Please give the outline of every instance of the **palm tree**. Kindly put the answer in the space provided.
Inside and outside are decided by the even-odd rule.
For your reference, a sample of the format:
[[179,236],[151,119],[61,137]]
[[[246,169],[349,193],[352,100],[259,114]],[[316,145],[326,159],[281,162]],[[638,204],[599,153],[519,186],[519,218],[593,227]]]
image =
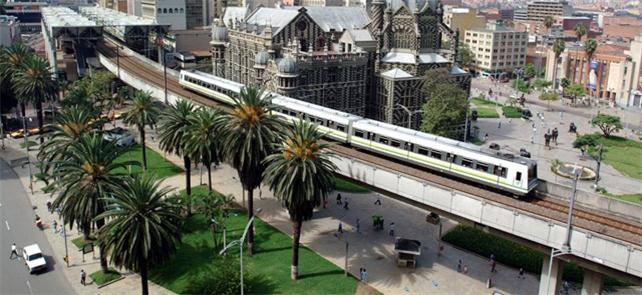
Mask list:
[[[44,124],[43,119],[42,102],[55,99],[57,88],[57,82],[52,78],[50,68],[46,60],[36,55],[29,55],[24,61],[23,67],[19,69],[13,78],[13,88],[17,95],[25,102],[30,102],[35,106],[37,114],[38,127],[41,131]],[[44,137],[40,136],[40,142],[44,143]]]
[[[105,210],[105,199],[113,196],[112,188],[121,182],[126,175],[127,165],[136,165],[138,162],[117,162],[116,159],[123,154],[124,150],[118,148],[114,143],[104,140],[100,133],[92,133],[83,135],[76,141],[70,144],[63,156],[64,160],[57,163],[53,175],[58,181],[58,185],[55,192],[56,196],[52,206],[61,208],[61,213],[64,223],[72,226],[76,222],[82,225],[85,239],[90,237],[92,221]],[[101,249],[101,265],[104,271],[108,268],[104,249]],[[95,220],[96,228],[100,229],[105,223],[104,217]]]
[[597,43],[595,39],[587,39],[584,44],[584,50],[587,57],[587,75],[586,73],[587,85],[589,81],[589,80],[591,64],[591,60],[597,48]]
[[208,185],[209,191],[212,191],[211,165],[219,163],[222,157],[221,148],[224,129],[223,127],[226,119],[224,115],[219,110],[212,110],[204,108],[200,108],[189,119],[190,129],[186,132],[185,150],[191,159],[206,166],[208,174]]
[[334,185],[334,173],[337,168],[330,160],[331,155],[327,149],[329,145],[321,142],[322,134],[318,132],[316,126],[308,122],[296,122],[292,129],[287,131],[284,144],[280,145],[276,152],[266,159],[267,166],[264,175],[266,181],[269,185],[274,194],[288,211],[293,225],[292,236],[293,234],[291,276],[292,280],[296,280],[298,276],[298,251],[303,220],[308,220],[312,217],[314,207],[320,205],[322,199],[327,197]]
[[138,174],[132,178],[128,178],[121,184],[113,188],[114,193],[111,197],[103,200],[107,203],[107,210],[95,218],[98,219],[110,219],[109,223],[98,231],[98,244],[109,253],[111,261],[118,267],[122,267],[140,273],[141,279],[142,294],[149,294],[148,287],[148,268],[166,262],[175,251],[180,241],[180,234],[179,230],[180,218],[178,205],[167,197],[171,189],[167,188],[160,188],[161,181],[152,174]]
[[[282,121],[271,112],[275,109],[271,102],[271,96],[264,96],[264,91],[257,86],[251,85],[241,89],[240,97],[235,99],[232,113],[228,115],[227,132],[223,147],[226,157],[237,171],[244,190],[248,193],[248,219],[254,215],[253,200],[253,192],[262,183],[262,175],[265,168],[264,159],[272,153],[273,147],[277,141],[282,127]],[[252,226],[248,232],[248,254],[252,255],[254,236]]]
[[62,110],[60,115],[56,117],[55,123],[50,125],[52,132],[49,136],[49,140],[40,147],[38,157],[41,162],[50,167],[51,165],[62,161],[63,156],[70,145],[78,140],[81,136],[90,132],[93,130],[97,122],[93,120],[92,114],[86,109],[79,106],[72,106]]
[[[554,19],[550,16],[547,16],[543,18],[543,23],[546,28],[547,34],[550,34],[550,29],[554,23]],[[537,74],[538,78],[541,70],[541,58],[542,60],[541,54],[538,54],[537,65]],[[545,36],[542,36],[541,46],[544,47],[545,45],[544,41],[546,40]],[[540,49],[536,50],[539,52]]]
[[145,127],[148,126],[153,127],[157,120],[159,113],[158,108],[153,104],[153,100],[150,93],[148,92],[137,91],[133,98],[133,104],[131,110],[125,113],[123,121],[129,125],[135,125],[139,131],[141,147],[142,148],[143,166],[145,171],[147,168],[146,150],[145,139]]
[[548,15],[546,16],[545,16],[543,21],[544,25],[547,29],[547,32],[550,33],[550,29],[554,23],[554,20],[552,16]]
[[553,80],[555,84],[554,89],[558,89],[557,78],[558,60],[560,56],[565,50],[565,43],[563,39],[559,38],[554,41],[553,45],[553,49],[555,56],[554,63]]
[[186,173],[185,177],[187,198],[188,202],[187,207],[188,215],[191,215],[191,164],[191,160],[185,149],[187,138],[186,134],[190,128],[190,122],[189,118],[193,113],[195,108],[193,104],[186,100],[180,100],[174,105],[172,105],[161,114],[159,119],[160,141],[160,148],[166,152],[174,153],[183,156],[184,166]]
[[[28,47],[21,43],[15,43],[10,46],[5,48],[4,49],[4,57],[0,62],[4,65],[0,68],[2,68],[2,72],[0,74],[6,81],[11,81],[12,85],[15,83],[15,73],[21,69],[24,65],[25,60],[30,54]],[[21,106],[22,117],[26,116],[26,105],[28,97],[24,97],[20,96],[18,100]]]
[[573,29],[578,40],[579,43],[584,35],[585,36],[587,33],[587,29],[584,23],[579,23],[575,25]]

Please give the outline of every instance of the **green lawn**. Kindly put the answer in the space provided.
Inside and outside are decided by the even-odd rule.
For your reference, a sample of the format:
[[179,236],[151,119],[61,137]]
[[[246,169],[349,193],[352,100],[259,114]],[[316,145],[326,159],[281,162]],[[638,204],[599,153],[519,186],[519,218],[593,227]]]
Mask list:
[[471,98],[471,109],[477,110],[478,114],[478,118],[498,118],[500,117],[496,110],[497,105],[501,106],[501,104],[497,104],[496,102],[478,97]]
[[[251,257],[244,255],[244,263],[250,275],[246,277],[246,284],[253,294],[355,294],[357,282],[353,277],[345,277],[342,270],[307,248],[300,247],[300,263],[299,268],[300,278],[295,284],[290,280],[291,240],[288,236],[259,220],[255,220],[255,254]],[[215,266],[221,258],[217,254],[218,250],[213,248],[213,241],[208,227],[208,223],[202,215],[195,215],[186,220],[182,228],[183,233],[182,242],[176,253],[163,267],[157,267],[151,271],[150,279],[164,287],[179,294],[201,294],[205,291],[198,287],[203,285],[202,281],[216,277],[217,268]],[[228,239],[238,239],[247,220],[244,214],[236,212],[227,220]],[[237,257],[238,251],[236,247],[230,254]],[[337,251],[344,249],[338,246]]]
[[111,267],[108,271],[104,272],[101,270],[95,272],[89,275],[93,282],[98,286],[100,286],[120,278],[121,274]]
[[71,242],[79,249],[83,249],[84,245],[90,243],[95,243],[95,240],[85,240],[83,236],[71,240]]
[[[159,177],[163,178],[179,174],[184,170],[165,159],[161,154],[160,154],[149,148],[146,148],[147,161],[148,165],[148,171],[154,173]],[[128,149],[129,150],[116,160],[117,162],[136,161],[140,162],[140,166],[131,166],[131,173],[138,173],[142,171],[142,150],[140,145],[136,145]]]
[[501,106],[501,104],[494,101],[477,97],[473,97],[471,100],[471,103],[475,104],[474,105],[482,107],[482,106],[491,107]]
[[336,177],[335,180],[335,190],[352,193],[367,193],[372,191],[366,187],[346,179],[340,177]]
[[[528,272],[539,275],[541,271],[544,255],[543,253],[521,245],[517,243],[494,235],[488,234],[478,229],[461,225],[459,225],[443,236],[443,240],[460,248],[465,249],[478,254],[484,257],[489,257],[494,254],[498,262],[516,268],[523,268]],[[564,266],[563,278],[568,281],[581,283],[583,279],[583,270],[578,266],[571,263],[565,263]],[[611,286],[623,286],[625,284],[610,277],[605,277],[604,284]]]
[[506,118],[521,118],[522,116],[522,109],[518,107],[510,106],[503,106],[502,109],[503,113]]
[[620,199],[626,201],[642,205],[642,193],[637,193],[639,194],[631,194],[619,195],[607,194],[608,196],[616,199]]
[[622,173],[630,177],[638,179],[642,179],[642,142],[631,140],[616,136],[610,136],[609,138],[599,137],[599,140],[606,148],[603,154],[603,159],[604,163],[609,164]]
[[478,114],[478,118],[498,118],[500,117],[495,108],[494,107],[490,108],[484,107],[472,107],[472,109],[477,110]]

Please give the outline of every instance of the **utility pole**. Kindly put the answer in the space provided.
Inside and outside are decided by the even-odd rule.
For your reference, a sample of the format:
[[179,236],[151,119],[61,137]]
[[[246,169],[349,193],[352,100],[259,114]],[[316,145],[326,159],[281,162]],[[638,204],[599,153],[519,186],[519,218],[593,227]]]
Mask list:
[[597,161],[597,165],[595,182],[595,186],[596,190],[598,188],[598,184],[600,177],[600,170],[602,157],[603,151],[603,144],[600,144],[599,147],[599,151]]
[[23,136],[27,159],[27,163],[29,175],[29,187],[32,194],[33,194],[33,187],[32,182],[33,184],[33,179],[31,167],[31,162],[29,154],[29,148],[28,133],[26,121],[26,117],[24,116],[22,117],[23,125]]

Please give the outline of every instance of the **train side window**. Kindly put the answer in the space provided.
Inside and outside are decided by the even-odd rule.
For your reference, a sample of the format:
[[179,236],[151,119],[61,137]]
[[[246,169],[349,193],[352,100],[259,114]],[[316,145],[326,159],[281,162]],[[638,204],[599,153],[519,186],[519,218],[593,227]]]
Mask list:
[[461,162],[461,164],[462,166],[472,168],[473,166],[473,162],[470,160],[466,159],[462,159]]
[[431,149],[430,156],[437,159],[441,159],[442,156],[440,152],[432,150]]
[[359,137],[364,138],[364,132],[359,130],[355,129],[354,134],[355,136]]
[[399,147],[401,146],[400,142],[392,140],[391,143],[392,146],[395,147]]
[[337,130],[342,131],[346,132],[345,131],[345,125],[339,124],[337,124]]
[[427,149],[420,147],[418,147],[418,152],[419,154],[427,156],[429,152]]
[[516,175],[516,181],[521,181],[522,175],[522,173],[521,172],[517,172]]
[[484,164],[478,162],[476,165],[476,170],[483,171],[483,172],[487,172],[488,170],[488,165]]
[[389,142],[388,138],[380,136],[378,141],[380,141],[378,142],[386,145],[390,144],[389,143]]
[[502,167],[500,171],[500,176],[506,178],[507,176],[507,168]]

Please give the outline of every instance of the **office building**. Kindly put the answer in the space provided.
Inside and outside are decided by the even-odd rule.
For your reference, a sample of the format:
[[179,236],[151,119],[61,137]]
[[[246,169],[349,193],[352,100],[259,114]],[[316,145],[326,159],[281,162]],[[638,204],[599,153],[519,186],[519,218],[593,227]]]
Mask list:
[[158,24],[165,25],[170,25],[170,30],[186,30],[186,23],[185,0],[142,0],[141,2],[142,16],[145,18],[155,20]]
[[445,24],[453,30],[456,31],[457,29],[460,33],[459,38],[460,42],[464,42],[464,32],[468,30],[475,29],[486,28],[486,19],[484,16],[478,15],[476,9],[470,8],[446,7],[443,19]]
[[465,41],[468,45],[475,59],[475,67],[484,76],[496,76],[506,72],[512,72],[514,69],[524,67],[528,41],[528,32],[516,31],[509,29],[498,23],[494,24],[488,24],[487,28],[467,30],[465,33]]
[[560,0],[537,0],[528,3],[527,8],[527,19],[533,21],[543,21],[546,16],[556,17],[557,16],[571,16],[573,12],[572,7],[566,1]]

